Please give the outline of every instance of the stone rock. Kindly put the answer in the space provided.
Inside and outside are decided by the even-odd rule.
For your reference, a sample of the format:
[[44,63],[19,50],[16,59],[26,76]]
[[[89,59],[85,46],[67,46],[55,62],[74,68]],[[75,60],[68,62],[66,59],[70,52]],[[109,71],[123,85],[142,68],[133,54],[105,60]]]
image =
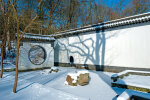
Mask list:
[[58,68],[52,67],[50,71],[48,72],[50,73],[54,72],[58,72],[60,70]]
[[89,84],[89,79],[90,81],[89,74],[90,73],[83,73],[85,74],[80,74],[78,77],[78,82],[77,83],[82,86]]
[[68,84],[69,85],[73,86],[77,86],[77,82],[73,83],[74,78],[73,80],[70,75],[67,75],[66,80]]
[[67,75],[65,84],[67,84],[73,86],[82,85],[80,86],[88,85],[89,84],[90,76],[89,78],[89,73],[72,73]]
[[58,72],[60,70],[58,69],[52,69],[53,72]]

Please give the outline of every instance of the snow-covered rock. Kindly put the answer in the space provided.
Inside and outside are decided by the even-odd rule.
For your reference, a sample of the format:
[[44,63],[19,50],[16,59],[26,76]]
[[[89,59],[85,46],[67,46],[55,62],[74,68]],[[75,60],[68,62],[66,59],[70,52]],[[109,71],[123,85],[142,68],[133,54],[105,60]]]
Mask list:
[[65,83],[66,84],[73,86],[77,86],[77,77],[76,75],[73,79],[70,75],[67,75]]
[[89,82],[89,78],[90,80],[89,76],[89,72],[84,70],[82,71],[80,71],[76,73],[68,73],[67,77],[66,78],[65,84],[73,86],[81,85],[82,86],[87,85]]
[[89,73],[84,73],[86,74],[80,74],[78,78],[78,84],[82,86],[87,85],[89,82]]
[[41,74],[49,75],[48,74],[50,73],[51,69],[46,69],[42,71]]
[[58,72],[59,71],[58,67],[51,67],[51,69],[46,69],[41,72],[41,74],[46,74],[47,75],[53,72]]
[[59,71],[58,67],[53,67],[55,66],[51,67],[51,69],[50,73],[53,72],[58,72]]

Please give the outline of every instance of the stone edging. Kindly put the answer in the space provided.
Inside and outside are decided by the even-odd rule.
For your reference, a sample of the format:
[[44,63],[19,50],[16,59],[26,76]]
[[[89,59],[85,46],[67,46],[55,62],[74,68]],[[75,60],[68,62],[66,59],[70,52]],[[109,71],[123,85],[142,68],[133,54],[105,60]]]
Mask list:
[[150,76],[150,72],[144,71],[140,71],[130,70],[126,70],[122,72],[117,74],[112,75],[111,78],[113,81],[114,82],[116,82],[118,78],[122,78],[121,79],[125,76],[128,76],[129,74],[136,75],[149,76]]
[[[33,71],[39,70],[50,69],[50,67],[45,67],[41,68],[34,68],[21,70],[18,70],[18,72],[22,72]],[[15,71],[15,67],[14,69],[4,69],[3,72],[10,72]]]
[[103,65],[99,65],[85,64],[76,64],[64,63],[56,62],[55,61],[54,66],[69,67],[75,67],[81,69],[86,69],[90,70],[101,71],[112,72],[117,73],[121,72],[125,70],[133,70],[146,71],[150,72],[150,68],[138,68],[134,67],[133,69],[133,67],[129,67],[117,66],[113,66]]
[[150,89],[145,88],[141,87],[131,86],[132,85],[121,84],[113,82],[111,83],[112,85],[112,87],[124,88],[127,89],[139,91],[144,92],[150,93]]
[[150,76],[150,72],[142,71],[127,70],[126,70],[122,72],[117,74],[112,75],[111,79],[114,81],[110,84],[112,84],[112,87],[124,88],[134,90],[145,92],[146,92],[150,93],[150,89],[142,87],[127,85],[129,84],[121,84],[116,82],[120,77],[121,79],[125,76],[128,76],[129,74],[136,75],[149,76]]

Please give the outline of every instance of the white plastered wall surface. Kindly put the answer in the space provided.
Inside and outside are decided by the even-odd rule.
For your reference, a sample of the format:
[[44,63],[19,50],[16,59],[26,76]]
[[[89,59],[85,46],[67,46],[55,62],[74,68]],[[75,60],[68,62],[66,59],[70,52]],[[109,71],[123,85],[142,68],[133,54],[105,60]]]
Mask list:
[[[19,70],[31,69],[38,68],[49,67],[54,66],[54,53],[53,46],[52,48],[50,43],[34,43],[30,42],[32,43],[27,42],[23,42],[23,46],[20,46],[20,47],[19,51],[20,49],[19,58]],[[32,63],[31,62],[29,59],[28,55],[29,51],[30,50],[32,46],[36,46],[36,45],[40,46],[45,50],[46,54],[46,58],[44,62],[42,64],[36,65]]]
[[116,66],[127,67],[146,68],[150,68],[150,60],[149,62],[150,54],[150,22],[145,22],[147,23],[143,23],[131,25],[122,26],[115,28],[108,29],[96,31],[87,32],[82,34],[77,35],[65,38],[61,38],[57,39],[55,43],[58,45],[54,47],[56,50],[55,55],[57,55],[55,58],[55,62],[65,63],[69,63],[69,57],[72,56],[74,57],[74,63],[77,64],[81,64],[102,65]]

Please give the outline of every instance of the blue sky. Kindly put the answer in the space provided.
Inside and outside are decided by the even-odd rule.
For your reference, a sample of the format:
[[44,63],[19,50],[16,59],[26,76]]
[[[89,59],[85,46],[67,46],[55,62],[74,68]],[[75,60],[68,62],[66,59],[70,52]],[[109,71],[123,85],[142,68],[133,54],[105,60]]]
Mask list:
[[[115,2],[119,2],[121,0],[94,0],[98,3],[101,1],[103,1],[101,2],[105,4],[109,7],[111,7],[115,6]],[[126,5],[132,0],[123,0],[124,4]]]

